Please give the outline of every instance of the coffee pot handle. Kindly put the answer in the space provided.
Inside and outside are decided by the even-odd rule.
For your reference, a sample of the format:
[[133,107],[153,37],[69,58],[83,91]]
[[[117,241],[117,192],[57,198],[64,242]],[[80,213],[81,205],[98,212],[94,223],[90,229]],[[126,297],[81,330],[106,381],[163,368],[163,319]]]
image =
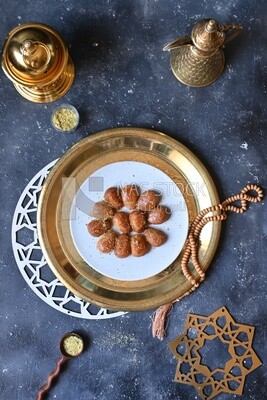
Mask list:
[[223,45],[225,45],[231,41],[231,40],[237,36],[242,32],[243,28],[241,25],[230,24],[228,25],[220,25],[220,31],[225,33],[225,39]]

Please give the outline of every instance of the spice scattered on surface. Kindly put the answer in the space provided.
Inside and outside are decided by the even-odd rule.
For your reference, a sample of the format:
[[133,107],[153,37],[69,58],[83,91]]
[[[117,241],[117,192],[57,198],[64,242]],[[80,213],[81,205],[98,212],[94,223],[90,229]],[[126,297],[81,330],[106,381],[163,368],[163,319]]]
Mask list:
[[83,348],[83,340],[76,336],[73,335],[69,336],[64,339],[63,346],[65,353],[70,356],[76,356],[80,354],[82,352]]
[[78,121],[78,116],[74,109],[62,106],[64,107],[61,108],[56,110],[52,117],[52,122],[55,127],[56,128],[63,131],[70,131],[76,128]]

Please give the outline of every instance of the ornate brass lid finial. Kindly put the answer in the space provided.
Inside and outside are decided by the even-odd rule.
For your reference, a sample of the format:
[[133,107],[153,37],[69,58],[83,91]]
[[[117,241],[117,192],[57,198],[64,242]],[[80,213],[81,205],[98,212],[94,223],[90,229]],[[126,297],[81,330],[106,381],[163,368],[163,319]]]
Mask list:
[[216,30],[216,27],[217,25],[215,20],[211,19],[206,25],[206,28],[208,32],[212,32]]
[[69,56],[67,47],[58,33],[52,28],[46,25],[39,23],[27,23],[14,28],[8,35],[5,41],[2,52],[2,67],[6,75],[13,83],[15,87],[21,95],[31,101],[41,103],[54,101],[63,96],[72,85],[74,77],[74,66]]
[[46,68],[51,58],[51,54],[49,50],[46,46],[41,43],[32,41],[33,40],[25,40],[22,44],[21,48],[21,52],[23,56],[23,60],[26,65],[30,68],[41,71]]
[[191,37],[188,35],[184,36],[165,46],[163,50],[171,50],[171,64],[172,70],[177,79],[186,85],[199,87],[209,85],[219,77],[223,70],[225,61],[222,47],[234,37],[240,33],[243,28],[239,25],[220,25],[215,19],[202,19],[193,26]]

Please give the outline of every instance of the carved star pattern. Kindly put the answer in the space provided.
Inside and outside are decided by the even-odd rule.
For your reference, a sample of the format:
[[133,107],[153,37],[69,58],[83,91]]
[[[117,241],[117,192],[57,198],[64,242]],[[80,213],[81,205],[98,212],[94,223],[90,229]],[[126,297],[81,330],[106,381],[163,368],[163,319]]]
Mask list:
[[19,269],[26,282],[31,288],[41,299],[54,308],[64,313],[75,317],[89,319],[104,319],[119,316],[125,314],[124,312],[115,312],[102,308],[96,306],[81,299],[72,293],[57,279],[48,266],[40,246],[38,239],[36,219],[37,207],[39,196],[46,177],[56,161],[56,160],[49,164],[36,174],[26,187],[23,192],[19,200],[13,217],[12,232],[12,243],[14,255]]
[[[169,348],[176,358],[178,363],[175,375],[175,381],[181,383],[194,386],[201,398],[205,400],[209,400],[223,392],[234,394],[242,394],[246,376],[262,364],[252,347],[252,343],[254,334],[254,327],[236,323],[225,307],[223,307],[207,317],[188,313],[184,333],[169,343]],[[228,347],[229,356],[223,368],[216,368],[212,370],[208,366],[204,364],[201,355],[205,350],[205,344],[215,339],[219,340]]]

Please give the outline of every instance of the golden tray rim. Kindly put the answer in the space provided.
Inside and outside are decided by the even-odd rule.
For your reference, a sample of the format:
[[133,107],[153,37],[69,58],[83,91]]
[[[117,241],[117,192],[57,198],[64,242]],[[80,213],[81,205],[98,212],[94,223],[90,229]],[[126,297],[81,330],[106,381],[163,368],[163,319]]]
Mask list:
[[[74,144],[57,162],[46,179],[40,194],[37,211],[37,229],[40,245],[49,266],[60,281],[73,293],[86,301],[111,310],[130,311],[140,311],[154,308],[171,301],[185,294],[192,286],[185,278],[181,271],[180,263],[183,250],[174,262],[162,272],[150,278],[137,281],[120,281],[101,275],[82,260],[70,238],[66,222],[62,221],[60,210],[62,211],[62,191],[61,184],[62,178],[75,177],[80,184],[93,171],[112,162],[123,161],[135,161],[146,162],[152,166],[157,161],[157,167],[170,176],[178,184],[186,187],[185,198],[189,213],[189,223],[193,220],[197,213],[202,209],[218,203],[219,199],[215,185],[207,169],[191,150],[176,140],[161,132],[144,128],[119,128],[107,129],[91,135]],[[217,248],[221,229],[221,221],[209,223],[204,229],[200,238],[201,243],[199,257],[203,269],[206,270],[209,266]],[[207,195],[200,194],[192,185],[193,181],[206,185]],[[69,203],[67,210],[71,207]],[[197,277],[196,272],[192,274]]]

